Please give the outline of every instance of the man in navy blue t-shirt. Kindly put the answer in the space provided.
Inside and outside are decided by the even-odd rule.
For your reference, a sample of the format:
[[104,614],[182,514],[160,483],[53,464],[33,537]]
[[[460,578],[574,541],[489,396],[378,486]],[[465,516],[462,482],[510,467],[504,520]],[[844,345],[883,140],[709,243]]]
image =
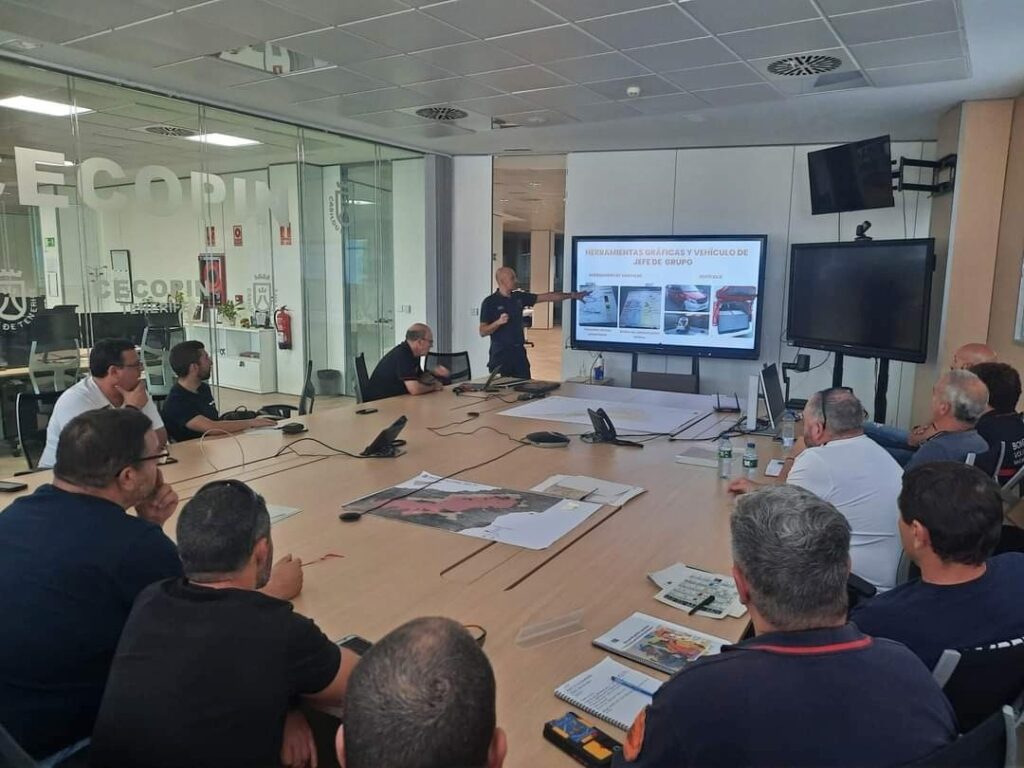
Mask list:
[[738,498],[731,520],[735,580],[741,601],[748,607],[757,636],[686,666],[659,689],[631,727],[617,767],[660,768],[759,766],[859,766],[902,765],[936,752],[956,737],[953,711],[926,668],[904,647],[895,642],[868,637],[846,622],[850,532],[848,521],[830,504],[798,486],[782,486],[752,492]]
[[[176,547],[160,528],[177,507],[178,495],[164,482],[156,461],[163,454],[149,418],[134,408],[90,410],[72,419],[59,435],[53,482],[13,502],[0,516],[0,613],[5,619],[0,638],[0,721],[22,748],[39,760],[49,757],[90,736],[117,643],[137,593],[154,581],[182,574]],[[137,517],[125,512],[134,506]]]
[[866,634],[898,640],[915,652],[929,668],[933,667],[945,649],[973,648],[1024,636],[1024,553],[1009,553],[990,558],[1000,538],[1003,514],[998,485],[977,468],[954,462],[930,463],[907,472],[899,500],[900,514],[899,528],[904,549],[921,570],[921,578],[898,587],[863,604],[851,614],[851,618]]

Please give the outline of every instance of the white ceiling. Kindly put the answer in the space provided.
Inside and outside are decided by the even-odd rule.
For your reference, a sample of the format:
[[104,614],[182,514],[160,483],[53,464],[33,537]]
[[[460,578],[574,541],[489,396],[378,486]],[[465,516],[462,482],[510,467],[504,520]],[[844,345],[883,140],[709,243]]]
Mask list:
[[[932,137],[938,114],[963,99],[1016,95],[1024,88],[1024,3],[1020,0],[511,0],[169,0],[0,0],[0,37],[43,42],[26,57],[382,140],[447,153],[499,153],[512,148],[543,152],[644,147],[839,141],[886,132],[901,140]],[[210,53],[270,41],[329,63],[325,69],[279,77],[209,58]],[[766,65],[778,58],[801,53],[819,53],[837,58],[840,66],[822,80],[769,75]],[[473,113],[463,124],[443,125],[410,114],[417,107],[449,103]],[[490,117],[521,127],[491,130]],[[625,95],[630,85],[641,87],[639,98]]]

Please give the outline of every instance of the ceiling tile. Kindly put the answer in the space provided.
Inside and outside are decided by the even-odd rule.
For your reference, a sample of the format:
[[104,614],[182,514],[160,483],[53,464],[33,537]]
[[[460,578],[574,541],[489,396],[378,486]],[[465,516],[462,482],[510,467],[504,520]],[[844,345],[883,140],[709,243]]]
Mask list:
[[959,31],[939,34],[851,46],[850,50],[863,68],[873,68],[951,59],[964,55]]
[[573,117],[551,110],[537,110],[528,112],[499,115],[495,118],[524,127],[533,127],[550,126],[577,122]]
[[833,15],[845,13],[851,13],[903,4],[917,0],[818,0],[820,6],[823,12],[829,15]]
[[411,89],[420,94],[426,99],[423,103],[436,103],[446,101],[454,101],[496,95],[495,90],[464,77],[451,78],[421,83],[411,86]]
[[677,92],[679,88],[654,75],[641,76],[643,77],[626,78],[588,84],[588,88],[612,100],[632,99],[626,93],[627,88],[634,85],[640,87],[642,96],[658,96]]
[[605,101],[605,97],[587,88],[577,85],[570,85],[561,87],[542,89],[520,94],[524,98],[545,107],[562,111],[567,111],[571,107]]
[[204,22],[200,19],[190,18],[188,13],[176,13],[169,16],[165,16],[133,26],[126,30],[133,36],[152,41],[165,46],[186,50],[195,55],[205,55],[256,44],[262,42],[259,38],[239,31],[231,27],[225,27]]
[[221,0],[217,2],[180,12],[186,20],[219,25],[249,35],[262,41],[308,32],[325,26],[322,22],[294,14],[260,0]]
[[424,12],[478,37],[484,38],[556,25],[563,22],[560,18],[528,0],[452,0],[425,8]]
[[564,78],[533,65],[519,67],[473,76],[473,80],[501,91],[510,92],[532,90],[563,85],[567,82]]
[[664,4],[666,0],[539,0],[543,5],[567,19],[574,21],[602,16]]
[[953,59],[955,60],[931,62],[901,66],[865,70],[877,86],[885,87],[963,79],[969,76],[967,62],[963,59]]
[[256,83],[237,86],[236,93],[287,103],[291,103],[324,97],[331,93],[323,89],[300,84],[293,78],[276,77],[272,79]]
[[[82,2],[82,0],[4,0],[0,5],[0,28],[9,29],[5,22],[9,13],[22,14],[25,8],[30,8],[35,11],[64,19],[70,22],[105,29],[136,22],[162,14],[168,10],[150,2],[133,0],[102,0],[98,2]],[[13,6],[9,10],[2,6]]]
[[416,57],[441,68],[463,75],[472,74],[510,67],[524,63],[521,59],[488,43],[477,41],[442,47],[416,53]]
[[739,62],[735,62],[707,67],[692,68],[676,72],[663,73],[665,78],[688,90],[693,90],[717,88],[759,83],[763,82],[762,78],[747,65]]
[[377,17],[386,14],[404,10],[407,6],[395,0],[265,0],[273,5],[300,15],[317,20],[325,24],[340,24]]
[[368,77],[339,68],[335,68],[304,74],[297,74],[286,78],[288,83],[297,84],[302,87],[311,87],[329,94],[340,95],[380,89],[388,85],[386,81]]
[[579,83],[594,82],[622,77],[646,74],[646,69],[616,51],[607,53],[547,63],[545,67],[571,80]]
[[703,30],[680,11],[678,6],[671,4],[648,9],[628,12],[582,22],[579,26],[614,47],[622,49],[697,38],[706,34]]
[[386,128],[399,128],[417,125],[423,125],[428,123],[429,121],[414,115],[402,112],[394,111],[387,111],[361,115],[358,118],[359,121]]
[[631,117],[635,117],[639,113],[624,102],[602,102],[591,104],[579,105],[567,107],[564,111],[582,121],[593,122]]
[[677,93],[661,96],[657,96],[646,98],[631,99],[628,103],[630,107],[646,114],[659,114],[690,111],[707,107],[706,103],[697,97],[687,93]]
[[401,55],[348,64],[347,68],[375,78],[399,85],[404,85],[431,80],[435,80],[450,77],[451,73],[431,65],[417,57],[403,54]]
[[396,53],[392,49],[348,33],[341,29],[332,29],[324,31],[308,34],[281,40],[279,44],[287,48],[335,64],[344,64],[377,58]]
[[141,65],[154,67],[184,60],[194,56],[190,52],[142,39],[132,35],[126,30],[93,37],[71,44],[70,47]]
[[720,40],[742,57],[748,59],[789,54],[835,47],[840,44],[822,20],[790,23],[778,26],[720,35]]
[[491,42],[503,49],[533,63],[543,63],[560,59],[577,57],[608,51],[607,46],[569,25],[517,34],[493,39]]
[[470,134],[472,131],[453,125],[448,125],[430,121],[428,124],[399,129],[399,133],[404,137],[410,138],[432,139],[449,137]]
[[490,97],[458,101],[456,106],[489,116],[495,116],[501,114],[528,111],[535,109],[535,105],[518,96],[506,95],[499,95]]
[[377,112],[387,109],[401,109],[424,104],[422,95],[400,88],[389,88],[364,93],[352,94],[339,97],[335,103],[339,113],[347,115]]
[[695,92],[696,96],[714,106],[726,106],[782,99],[781,95],[769,85],[763,84],[761,85],[749,85],[710,90],[703,90]]
[[410,52],[469,41],[472,37],[458,30],[421,12],[409,11],[346,25],[345,30],[403,52]]
[[104,25],[93,22],[81,22],[57,15],[48,14],[30,7],[3,3],[0,7],[0,29],[45,41],[59,43],[96,33],[105,29]]
[[712,36],[699,39],[629,50],[624,53],[646,67],[659,72],[704,66],[737,61],[736,57]]
[[713,33],[718,33],[762,27],[809,19],[816,19],[820,17],[810,0],[771,0],[771,2],[750,2],[750,0],[690,0],[682,6],[686,12],[690,13]]
[[958,30],[958,20],[953,0],[929,0],[925,2],[842,16],[836,16],[831,19],[837,33],[847,45],[874,42]]
[[208,57],[204,57],[175,64],[162,68],[165,72],[189,78],[209,84],[224,86],[234,86],[266,79],[268,74],[249,67],[242,66]]

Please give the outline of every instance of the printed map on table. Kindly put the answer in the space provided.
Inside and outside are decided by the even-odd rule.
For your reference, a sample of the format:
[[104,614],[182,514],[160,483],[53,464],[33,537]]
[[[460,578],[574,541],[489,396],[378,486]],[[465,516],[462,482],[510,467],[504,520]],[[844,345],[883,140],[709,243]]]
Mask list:
[[455,480],[448,480],[425,472],[403,483],[348,503],[346,509],[441,529],[467,536],[492,540],[533,549],[544,549],[591,515],[600,505],[587,502],[568,500],[536,492],[506,489]]

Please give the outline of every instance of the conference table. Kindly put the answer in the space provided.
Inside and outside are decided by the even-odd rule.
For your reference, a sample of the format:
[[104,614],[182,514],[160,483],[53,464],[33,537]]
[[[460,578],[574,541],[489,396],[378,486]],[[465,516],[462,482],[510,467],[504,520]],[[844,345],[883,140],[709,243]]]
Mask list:
[[[582,442],[578,436],[591,430],[582,425],[502,416],[502,412],[522,404],[512,398],[471,394],[456,396],[449,389],[428,395],[398,397],[372,403],[377,412],[358,416],[356,403],[294,419],[306,423],[309,432],[290,437],[277,430],[256,430],[230,438],[197,440],[171,446],[177,462],[161,469],[184,503],[207,481],[233,477],[247,482],[270,503],[302,510],[272,526],[276,557],[289,553],[304,560],[304,590],[293,602],[297,611],[313,618],[330,638],[355,633],[374,641],[401,623],[419,616],[442,615],[487,629],[485,646],[497,679],[498,721],[508,734],[510,768],[572,763],[542,737],[543,723],[571,709],[553,695],[554,689],[607,655],[590,642],[636,610],[735,642],[749,630],[749,617],[716,619],[690,615],[653,600],[657,589],[646,574],[680,562],[717,573],[729,573],[731,562],[728,516],[733,503],[716,468],[675,463],[675,456],[689,444],[660,437],[646,442],[642,449]],[[406,481],[423,471],[503,488],[527,490],[554,474],[585,475],[647,489],[620,508],[604,506],[545,550],[531,550],[368,514],[353,523],[338,518],[344,503]],[[580,399],[624,402],[636,407],[710,408],[714,397],[564,383],[555,395]],[[407,416],[405,453],[397,458],[357,459],[338,454],[330,448],[356,453],[401,415]],[[540,430],[556,430],[572,436],[568,448],[539,448],[510,440]],[[779,450],[769,438],[757,438],[762,468]],[[50,479],[49,471],[19,478],[34,488]],[[617,660],[662,680],[666,676],[623,659]],[[603,721],[594,722],[621,741],[625,734]],[[738,417],[713,415],[724,428]],[[176,516],[163,527],[173,538]],[[0,509],[18,496],[5,494]],[[735,456],[743,446],[734,439]]]

